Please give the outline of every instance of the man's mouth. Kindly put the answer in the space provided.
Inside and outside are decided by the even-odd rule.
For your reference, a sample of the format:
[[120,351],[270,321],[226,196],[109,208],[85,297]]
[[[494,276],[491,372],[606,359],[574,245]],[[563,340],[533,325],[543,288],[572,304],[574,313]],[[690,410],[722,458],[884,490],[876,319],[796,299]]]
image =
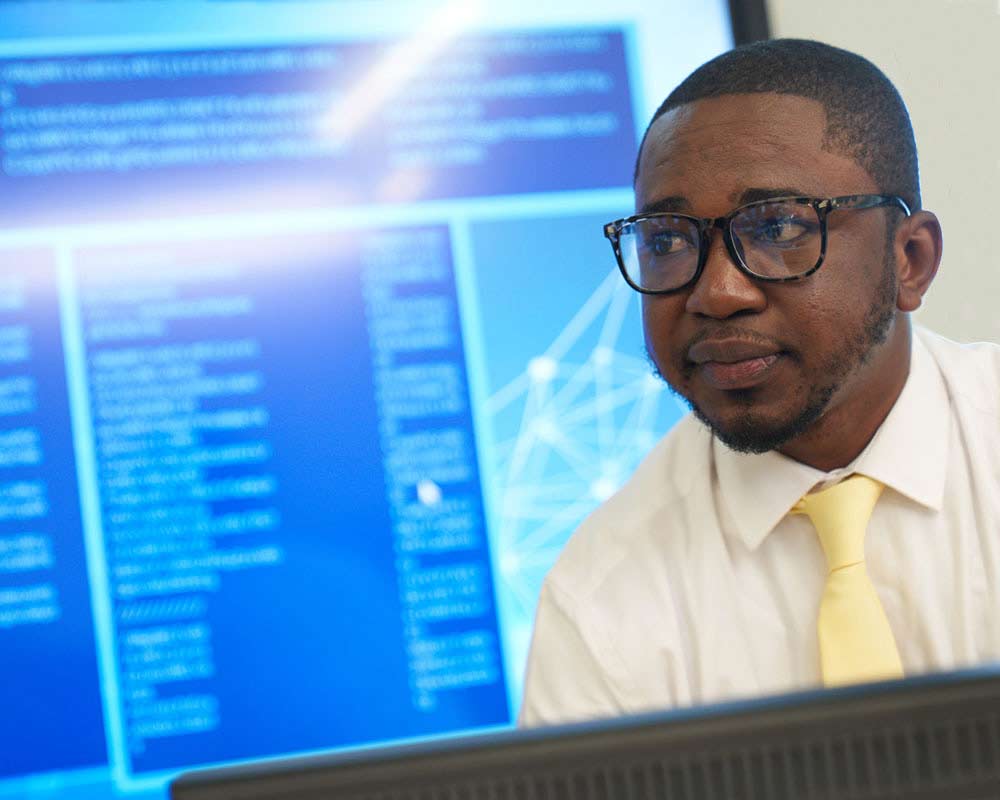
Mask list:
[[740,339],[710,339],[698,342],[689,349],[687,357],[701,377],[713,388],[726,391],[752,388],[767,379],[775,367],[783,358],[784,352],[774,345]]

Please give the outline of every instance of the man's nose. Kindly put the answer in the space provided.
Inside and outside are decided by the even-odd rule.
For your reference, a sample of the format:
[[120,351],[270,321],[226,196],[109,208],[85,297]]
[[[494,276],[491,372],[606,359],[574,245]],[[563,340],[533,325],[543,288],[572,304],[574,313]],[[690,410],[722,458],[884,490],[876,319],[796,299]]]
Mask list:
[[714,229],[710,235],[710,244],[704,268],[701,275],[688,296],[685,308],[689,313],[719,319],[725,319],[741,313],[759,313],[765,309],[768,301],[761,286],[736,266],[724,242],[722,232]]

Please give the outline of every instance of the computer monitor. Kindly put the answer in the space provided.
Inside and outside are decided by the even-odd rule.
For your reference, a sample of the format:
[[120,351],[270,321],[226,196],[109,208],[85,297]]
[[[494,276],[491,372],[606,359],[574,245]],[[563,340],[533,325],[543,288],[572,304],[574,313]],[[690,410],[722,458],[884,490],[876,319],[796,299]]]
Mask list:
[[603,722],[533,730],[390,750],[242,767],[183,776],[172,784],[171,800],[552,800],[891,800],[994,800],[1000,796],[1000,669],[937,676],[755,700]]
[[631,176],[638,140],[656,105],[690,70],[745,37],[766,34],[762,0],[553,0],[509,3],[467,0],[10,0],[0,10],[0,799],[162,800],[168,778],[194,767],[506,727],[513,722],[539,581],[579,521],[622,482],[643,454],[687,410],[651,373],[643,349],[635,294],[621,281],[601,224],[632,212]]

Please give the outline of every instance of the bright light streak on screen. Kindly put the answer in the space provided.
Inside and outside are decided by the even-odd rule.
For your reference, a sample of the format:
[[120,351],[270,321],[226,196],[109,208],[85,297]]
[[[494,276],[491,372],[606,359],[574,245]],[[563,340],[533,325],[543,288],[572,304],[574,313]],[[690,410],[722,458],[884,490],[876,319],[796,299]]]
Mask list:
[[520,700],[522,673],[540,581],[577,523],[622,482],[684,410],[650,373],[642,348],[636,298],[618,277],[600,225],[631,210],[630,174],[641,127],[664,94],[694,66],[731,45],[726,3],[644,2],[500,4],[346,0],[262,2],[81,2],[0,3],[0,534],[0,797],[162,800],[167,779],[190,767],[447,735],[509,725]]
[[390,49],[388,53],[339,100],[327,119],[327,128],[335,138],[346,139],[354,136],[379,109],[383,107],[414,76],[418,74],[423,66],[441,52],[457,37],[481,19],[485,8],[485,0],[451,0],[429,14],[426,20],[414,34]]

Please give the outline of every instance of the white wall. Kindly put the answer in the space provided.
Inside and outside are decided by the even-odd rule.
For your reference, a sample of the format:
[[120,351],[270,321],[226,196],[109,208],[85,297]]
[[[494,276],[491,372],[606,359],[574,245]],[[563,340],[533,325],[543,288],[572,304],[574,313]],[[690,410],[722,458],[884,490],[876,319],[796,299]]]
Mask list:
[[910,111],[920,158],[923,205],[941,218],[945,242],[943,266],[918,315],[920,323],[961,341],[986,340],[1000,342],[1000,0],[767,0],[773,35],[816,39],[859,53],[877,64],[897,86]]

